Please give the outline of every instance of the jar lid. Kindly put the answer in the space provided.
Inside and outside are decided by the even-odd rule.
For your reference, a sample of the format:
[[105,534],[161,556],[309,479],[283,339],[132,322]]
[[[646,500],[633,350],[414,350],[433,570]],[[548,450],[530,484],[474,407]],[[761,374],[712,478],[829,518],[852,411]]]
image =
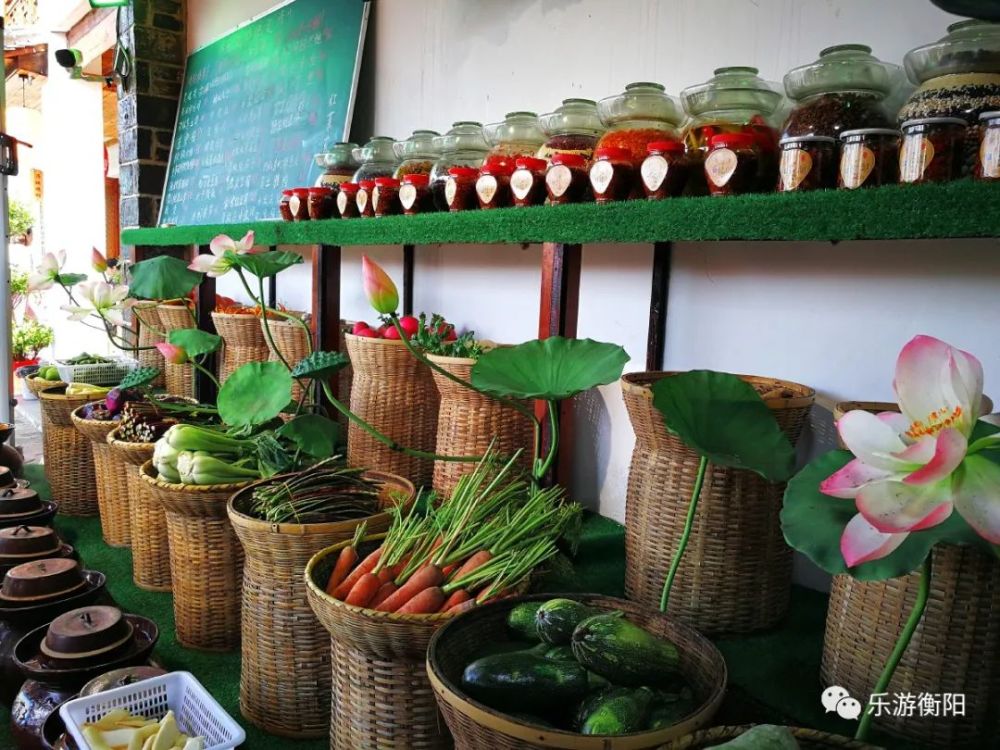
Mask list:
[[563,152],[556,152],[551,158],[551,166],[562,165],[567,167],[580,168],[586,167],[587,159],[580,154]]
[[904,65],[907,75],[913,83],[919,85],[930,79],[950,74],[973,73],[1000,73],[1000,24],[976,20],[964,20],[948,26],[948,34],[939,40],[910,50],[904,57]]
[[61,545],[61,541],[52,529],[48,527],[22,525],[0,529],[0,555],[7,557],[39,556],[48,553],[54,554],[58,552]]
[[480,175],[501,176],[509,176],[513,173],[515,168],[513,163],[507,159],[488,159],[484,164],[479,171]]
[[300,197],[304,197],[308,196],[309,192],[312,188],[296,188],[291,191],[293,195]]
[[946,124],[967,126],[967,122],[965,119],[956,117],[927,117],[925,118],[917,118],[908,120],[903,122],[900,127],[904,131],[912,126],[939,124]]
[[663,140],[651,142],[647,146],[647,153],[651,154],[667,152],[681,152],[685,151],[685,146],[682,142],[674,140]]
[[597,103],[593,100],[578,98],[563,99],[562,105],[552,112],[540,115],[538,119],[540,127],[547,136],[570,134],[598,136],[604,129],[598,112]]
[[649,82],[635,82],[627,85],[623,93],[603,99],[598,103],[598,110],[602,123],[608,127],[633,122],[654,122],[677,126],[683,117],[673,99],[665,93],[665,87],[661,84]]
[[457,121],[447,133],[433,139],[433,145],[440,153],[449,153],[461,151],[487,152],[490,148],[484,137],[482,124],[474,121]]
[[429,175],[420,173],[409,173],[411,174],[404,175],[402,179],[402,184],[409,184],[418,187],[422,187],[428,185],[429,181]]
[[855,136],[876,135],[882,135],[900,137],[902,133],[898,130],[885,128],[861,128],[848,130],[841,132],[840,137],[843,140],[849,137]]
[[531,171],[541,171],[545,169],[547,165],[546,160],[533,157],[520,157],[515,160],[515,165],[517,169],[525,169]]
[[730,111],[752,112],[758,114],[769,115],[777,109],[783,98],[783,94],[777,85],[770,83],[759,77],[757,68],[750,66],[733,66],[714,69],[713,77],[706,82],[688,87],[680,92],[685,111],[694,118],[709,112]]
[[54,619],[50,624],[40,648],[43,653],[54,658],[84,658],[112,651],[130,640],[133,632],[132,626],[117,607],[102,605],[92,605],[67,612]]
[[24,516],[36,513],[42,509],[42,502],[37,492],[31,489],[18,487],[7,487],[0,490],[0,517],[8,517],[8,520],[16,520],[16,516]]
[[619,147],[607,146],[595,150],[594,155],[594,159],[621,160],[631,160],[631,152],[627,149]]
[[284,196],[291,196],[295,190],[291,189],[284,189],[286,190],[282,190],[281,194]]
[[24,563],[7,571],[0,589],[0,598],[9,601],[22,601],[43,599],[60,595],[73,591],[86,585],[86,580],[78,562],[70,558],[48,558],[42,560]]
[[391,177],[379,177],[374,180],[374,184],[379,187],[396,188],[400,187],[400,181]]
[[368,179],[366,180],[362,180],[358,182],[360,189],[371,190],[375,185],[375,179]]
[[394,151],[397,157],[401,159],[419,158],[432,159],[439,155],[439,150],[435,145],[435,141],[441,134],[433,130],[421,129],[414,130],[410,137],[394,144]]
[[344,192],[356,192],[359,188],[359,184],[352,182],[344,182],[339,184],[339,191]]
[[783,81],[785,90],[790,98],[798,100],[821,94],[851,91],[865,92],[884,96],[891,92],[895,80],[901,77],[900,66],[882,62],[872,55],[871,47],[863,44],[841,44],[822,49],[816,61],[792,69],[784,77]]
[[792,144],[812,142],[817,143],[836,143],[836,139],[834,137],[815,135],[805,135],[801,136],[792,136],[781,138],[779,141],[779,147],[788,144]]
[[448,173],[452,176],[458,178],[468,178],[475,177],[479,174],[479,170],[471,167],[456,166],[449,168]]
[[734,147],[736,148],[754,146],[758,142],[754,135],[747,133],[737,132],[735,133],[722,133],[711,137],[709,144],[711,148],[720,147]]
[[308,189],[309,195],[332,195],[334,191],[331,187],[319,186],[317,187],[313,187]]
[[489,124],[483,127],[483,133],[488,143],[495,147],[504,144],[531,144],[537,147],[541,145],[546,138],[539,126],[537,113],[522,111],[506,113],[505,118],[502,122]]
[[984,112],[979,115],[979,120],[990,120],[1000,118],[1000,111],[991,111],[989,112]]

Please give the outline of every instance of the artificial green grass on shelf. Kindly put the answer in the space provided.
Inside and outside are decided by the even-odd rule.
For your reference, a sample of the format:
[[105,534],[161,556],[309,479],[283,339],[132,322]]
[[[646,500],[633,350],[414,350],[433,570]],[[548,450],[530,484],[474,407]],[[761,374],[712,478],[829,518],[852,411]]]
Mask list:
[[260,245],[338,245],[469,244],[548,242],[566,243],[749,240],[827,240],[1000,237],[1000,184],[967,180],[941,184],[894,186],[870,189],[751,195],[720,198],[680,198],[658,201],[635,200],[604,205],[582,204],[360,219],[299,222],[264,221],[232,224],[131,229],[123,231],[123,244],[149,246],[206,244],[220,232],[238,237],[252,228]]

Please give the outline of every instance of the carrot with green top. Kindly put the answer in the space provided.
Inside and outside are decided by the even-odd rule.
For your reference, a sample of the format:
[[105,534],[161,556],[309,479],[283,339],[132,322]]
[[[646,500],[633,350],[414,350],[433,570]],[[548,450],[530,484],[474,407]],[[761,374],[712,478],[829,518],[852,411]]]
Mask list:
[[329,579],[325,591],[333,597],[339,586],[343,583],[359,560],[357,549],[365,535],[367,522],[362,522],[356,529],[355,534],[350,544],[342,549]]

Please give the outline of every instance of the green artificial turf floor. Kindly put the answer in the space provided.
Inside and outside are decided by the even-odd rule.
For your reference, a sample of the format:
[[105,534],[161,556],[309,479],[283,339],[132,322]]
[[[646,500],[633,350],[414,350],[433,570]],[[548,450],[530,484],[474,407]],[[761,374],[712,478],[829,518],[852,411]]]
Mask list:
[[[717,641],[728,665],[730,681],[727,697],[716,723],[728,724],[768,722],[810,727],[851,735],[855,724],[823,713],[820,701],[819,665],[826,606],[826,595],[796,587],[787,621],[778,629],[763,634]],[[288,747],[297,750],[327,750],[328,740],[297,741],[266,735],[242,719],[239,708],[240,653],[218,654],[189,650],[176,644],[171,595],[141,591],[132,584],[130,551],[108,547],[102,542],[99,519],[57,518],[56,529],[70,543],[75,545],[86,567],[105,572],[110,593],[122,608],[154,619],[161,631],[154,657],[168,669],[192,671],[230,714],[243,724],[247,732],[246,748]],[[538,591],[579,592],[589,591],[622,596],[624,576],[624,531],[619,523],[589,514],[577,558],[571,563],[565,560],[534,586]],[[0,748],[13,748],[7,707],[0,707]],[[49,491],[40,466],[27,466],[27,477],[44,497]],[[918,750],[914,745],[881,740],[887,749]]]

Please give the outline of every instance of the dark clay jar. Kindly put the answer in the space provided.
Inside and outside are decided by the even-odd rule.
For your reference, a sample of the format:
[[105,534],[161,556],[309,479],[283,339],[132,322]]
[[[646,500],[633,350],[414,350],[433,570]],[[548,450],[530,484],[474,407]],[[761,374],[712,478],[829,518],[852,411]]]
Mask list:
[[377,217],[400,214],[402,210],[399,200],[399,194],[400,183],[397,179],[384,177],[375,179],[375,186],[372,192],[372,200],[374,215]]
[[429,185],[429,176],[425,174],[411,173],[404,176],[399,191],[399,199],[404,215],[410,215],[435,211]]
[[341,218],[349,219],[358,217],[357,196],[359,187],[356,183],[350,182],[346,182],[340,184],[337,196],[337,208]]
[[324,220],[329,219],[333,216],[336,209],[336,205],[335,190],[329,187],[315,187],[309,189],[308,198],[308,211],[310,220]]
[[479,176],[476,181],[476,191],[479,207],[485,210],[508,207],[511,205],[511,199],[510,178],[514,170],[514,164],[507,159],[489,159],[480,170]]
[[715,196],[725,196],[756,192],[760,184],[760,153],[756,138],[748,133],[737,132],[721,134],[711,137],[709,151],[704,161],[704,171],[710,195]]
[[521,207],[539,205],[544,203],[546,196],[545,174],[548,163],[543,159],[528,157],[521,157],[516,160],[515,164],[516,168],[510,178],[510,185],[514,207]]
[[683,192],[687,182],[689,167],[685,152],[685,146],[681,141],[667,140],[652,142],[647,147],[648,155],[640,169],[640,176],[644,193],[647,199],[653,200],[679,196]]
[[836,142],[834,138],[825,136],[798,136],[783,138],[780,142],[779,180],[777,188],[778,192],[808,191],[835,187],[836,183],[837,166],[836,155]]
[[449,211],[454,212],[472,209],[477,207],[478,203],[476,192],[476,186],[479,170],[469,167],[453,167],[449,169],[449,175],[444,182],[444,196]]
[[910,120],[902,124],[903,139],[900,154],[900,183],[919,184],[929,182],[942,182],[958,179],[962,174],[964,156],[966,121],[961,118],[945,117],[934,117]]
[[588,175],[596,203],[605,203],[627,199],[633,191],[634,179],[634,172],[631,152],[625,148],[615,147],[606,147],[595,150],[595,158]]
[[899,163],[900,131],[878,127],[845,131],[841,135],[841,147],[837,183],[838,188],[851,189],[896,184],[899,178]]
[[371,180],[363,180],[358,183],[359,187],[356,196],[356,202],[359,216],[364,217],[374,217],[374,211],[373,202],[370,198],[375,185],[374,179]]
[[293,221],[306,221],[310,219],[308,206],[309,198],[309,188],[301,188],[299,189],[294,189],[289,200],[289,208]]
[[575,203],[591,199],[589,177],[587,167],[587,159],[580,154],[556,153],[552,157],[545,179],[547,195],[550,203],[555,204]]
[[293,221],[293,217],[289,206],[289,202],[293,192],[292,190],[283,190],[281,196],[279,203],[279,213],[281,218],[285,221]]

